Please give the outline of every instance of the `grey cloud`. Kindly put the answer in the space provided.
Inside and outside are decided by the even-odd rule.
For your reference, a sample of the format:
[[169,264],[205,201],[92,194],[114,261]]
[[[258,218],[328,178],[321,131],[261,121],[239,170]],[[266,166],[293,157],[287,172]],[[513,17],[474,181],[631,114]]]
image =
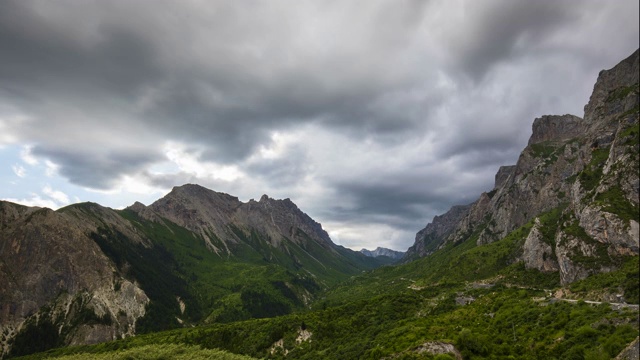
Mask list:
[[470,20],[460,31],[454,39],[455,56],[459,66],[467,74],[474,79],[479,80],[494,66],[516,56],[531,55],[527,53],[527,47],[533,47],[538,41],[559,28],[569,26],[581,16],[581,9],[572,1],[552,1],[501,0],[497,1],[468,3],[467,16]]
[[280,189],[297,184],[309,173],[311,165],[305,149],[300,145],[289,147],[284,155],[280,157],[272,159],[263,159],[259,161],[250,162],[246,165],[246,169],[251,177],[256,177],[261,179],[269,186],[276,189]]
[[[574,113],[585,104],[599,68],[612,65],[638,45],[637,1],[599,2],[496,0],[477,2],[398,1],[338,2],[254,2],[249,7],[243,2],[153,1],[55,1],[6,0],[0,3],[0,127],[21,143],[35,144],[34,154],[57,162],[62,176],[79,185],[107,190],[124,175],[141,175],[152,186],[168,187],[196,180],[206,186],[239,194],[252,192],[242,186],[295,187],[304,176],[314,176],[318,183],[340,196],[317,207],[326,219],[352,221],[359,217],[391,224],[398,229],[420,223],[453,204],[468,202],[492,184],[497,167],[514,162],[529,134],[531,121],[542,113]],[[273,132],[293,132],[306,126],[317,127],[353,143],[372,142],[387,149],[397,163],[393,170],[354,162],[354,175],[312,172],[314,155],[306,144],[291,149],[283,158],[251,161],[259,149],[270,144]],[[162,147],[168,140],[196,149],[201,161],[236,165],[253,180],[233,183],[211,179],[196,179],[188,173],[152,174],[148,167],[165,159]],[[319,158],[334,156],[344,169],[350,155],[336,152]],[[598,12],[602,22],[591,23],[590,16]],[[430,143],[413,149],[404,143]],[[363,155],[357,161],[377,162]],[[455,18],[464,7],[464,18]]]
[[78,185],[96,189],[108,190],[118,182],[120,176],[139,172],[146,167],[162,159],[161,155],[150,152],[141,152],[137,150],[123,149],[116,151],[111,150],[106,152],[59,148],[50,148],[39,145],[30,150],[33,155],[47,158],[60,165],[58,171],[72,183]]
[[[147,125],[160,135],[208,147],[202,159],[220,162],[236,162],[245,158],[263,144],[270,131],[287,129],[296,124],[318,121],[326,125],[342,129],[356,138],[369,134],[382,140],[413,134],[421,122],[396,111],[385,111],[384,98],[388,93],[410,86],[416,81],[404,73],[389,75],[388,67],[392,65],[399,48],[419,21],[424,2],[409,2],[400,7],[382,2],[367,9],[364,22],[355,22],[354,37],[340,41],[318,32],[317,44],[300,42],[287,26],[304,24],[283,18],[283,24],[270,23],[263,18],[273,15],[268,8],[260,6],[249,12],[234,5],[215,3],[208,8],[200,8],[189,2],[183,9],[174,3],[163,3],[164,9],[115,2],[110,5],[97,2],[76,4],[67,17],[54,8],[28,1],[10,1],[3,4],[0,38],[3,61],[0,77],[3,94],[39,118],[54,117],[58,123],[66,121],[64,114],[52,114],[51,102],[65,105],[69,108],[94,109],[94,115],[85,114],[87,122],[101,123],[101,114],[116,106],[113,111],[135,114],[137,122]],[[340,7],[325,6],[322,10],[340,17]],[[254,27],[242,25],[243,21],[253,22]],[[327,47],[333,51],[329,53],[317,49]],[[384,21],[384,27],[372,25]]]
[[419,229],[419,224],[423,224],[426,219],[445,211],[453,204],[464,204],[473,201],[481,192],[490,190],[492,184],[484,184],[483,178],[487,178],[486,174],[467,170],[470,173],[478,174],[477,181],[468,183],[462,180],[462,170],[455,168],[447,169],[445,166],[428,170],[412,169],[408,167],[397,173],[375,174],[366,179],[354,179],[326,184],[340,194],[335,204],[323,215],[334,220],[349,218],[354,221],[358,219],[383,220],[399,230],[410,228]]
[[125,98],[135,95],[138,86],[147,81],[161,75],[154,61],[156,55],[154,49],[139,35],[120,28],[106,25],[100,29],[100,39],[87,44],[82,43],[56,28],[56,24],[49,23],[39,15],[20,7],[22,2],[10,2],[3,2],[0,14],[0,36],[2,64],[0,68],[0,78],[3,84],[2,88],[10,93],[15,92],[20,96],[31,95],[38,101],[45,101],[48,97],[62,98],[68,101],[91,96],[105,95]]

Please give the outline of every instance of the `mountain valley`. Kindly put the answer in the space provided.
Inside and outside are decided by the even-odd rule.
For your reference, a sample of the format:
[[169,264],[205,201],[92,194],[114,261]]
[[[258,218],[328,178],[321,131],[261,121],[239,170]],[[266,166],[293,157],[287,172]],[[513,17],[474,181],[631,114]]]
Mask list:
[[534,119],[531,138],[515,165],[500,167],[495,177],[495,186],[471,204],[455,205],[416,233],[414,244],[405,253],[384,249],[354,251],[333,243],[325,229],[288,199],[276,200],[265,195],[249,202],[193,184],[179,186],[147,207],[139,202],[119,211],[93,203],[78,203],[55,211],[0,201],[0,341],[2,358],[45,359],[82,359],[118,356],[194,358],[353,359],[594,359],[625,358],[625,348],[638,339],[639,267],[640,114],[639,61],[638,50],[611,69],[600,72],[583,118],[572,115],[547,115]]

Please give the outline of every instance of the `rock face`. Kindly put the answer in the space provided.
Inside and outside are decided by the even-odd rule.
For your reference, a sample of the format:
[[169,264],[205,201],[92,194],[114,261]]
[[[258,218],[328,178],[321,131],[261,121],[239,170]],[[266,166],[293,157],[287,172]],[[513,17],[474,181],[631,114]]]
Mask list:
[[435,216],[432,222],[417,233],[414,245],[409,248],[405,254],[405,259],[408,260],[429,255],[439,248],[444,242],[442,241],[452,234],[455,229],[459,226],[461,221],[468,216],[472,205],[467,205],[461,206],[453,206],[446,214]]
[[395,251],[390,249],[379,247],[378,247],[373,251],[365,249],[364,248],[360,250],[361,253],[369,257],[380,257],[382,256],[397,260],[401,259],[403,257],[405,253],[403,252]]
[[[97,343],[135,334],[136,320],[145,314],[145,306],[148,302],[147,294],[134,284],[118,276],[113,265],[89,235],[96,224],[75,212],[55,212],[49,209],[29,208],[6,202],[0,202],[0,290],[0,328],[7,336],[3,338],[0,355],[6,355],[10,349],[10,340],[21,341],[20,334],[37,324],[45,323],[58,328],[58,337],[52,345]],[[74,325],[82,316],[92,319],[78,328]],[[104,216],[105,221],[110,221],[110,214]]]
[[567,114],[562,116],[550,115],[546,115],[534,120],[532,127],[533,133],[529,140],[528,145],[536,144],[550,141],[559,142],[563,142],[583,134],[585,129],[585,124],[582,119],[573,115]]
[[169,194],[147,207],[133,206],[129,209],[150,220],[165,218],[200,235],[210,249],[221,256],[233,255],[233,248],[250,236],[252,231],[266,235],[271,246],[279,247],[284,240],[300,245],[307,246],[311,242],[339,256],[338,249],[322,226],[299,209],[290,199],[278,200],[263,195],[259,201],[251,200],[245,204],[232,195],[216,192],[194,184],[187,184],[173,189]]
[[514,172],[516,168],[515,164],[510,166],[501,166],[495,176],[495,182],[494,189],[497,189],[501,187],[509,178]]
[[539,270],[543,272],[549,272],[558,271],[559,267],[554,255],[554,251],[551,245],[544,241],[544,237],[540,230],[540,221],[536,218],[534,225],[526,239],[523,248],[523,253],[522,258],[526,268]]
[[[529,224],[531,230],[522,247],[519,260],[524,262],[526,267],[546,272],[559,272],[562,283],[566,284],[583,278],[591,274],[613,270],[621,257],[638,255],[639,154],[638,127],[639,100],[638,79],[638,51],[611,69],[600,72],[589,102],[585,107],[584,119],[572,115],[544,116],[534,120],[531,138],[514,166],[501,167],[496,176],[495,187],[491,192],[482,194],[476,202],[462,207],[454,207],[444,215],[438,216],[416,235],[416,243],[407,251],[406,260],[428,255],[447,244],[474,240],[478,246],[499,240],[525,224]],[[552,210],[557,216],[551,230],[541,232],[540,218],[547,216]]]

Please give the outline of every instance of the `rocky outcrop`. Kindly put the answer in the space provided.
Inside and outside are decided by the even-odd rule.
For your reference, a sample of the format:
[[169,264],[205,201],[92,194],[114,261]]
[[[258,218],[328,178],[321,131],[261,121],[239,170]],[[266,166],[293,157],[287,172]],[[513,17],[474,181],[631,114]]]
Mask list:
[[[444,226],[442,217],[437,217],[417,234],[415,243],[408,251],[409,256],[426,256],[449,243],[474,240],[478,246],[499,240],[525,224],[535,222],[521,250],[520,260],[528,267],[547,272],[559,271],[562,283],[566,284],[594,273],[611,271],[620,256],[638,256],[639,220],[638,211],[640,184],[638,173],[639,164],[638,117],[639,108],[638,71],[638,50],[613,68],[600,73],[589,102],[585,108],[584,120],[574,115],[543,116],[533,121],[531,138],[514,166],[502,167],[496,175],[495,186],[491,192],[482,194],[479,199],[454,216],[450,212],[441,216],[448,220]],[[540,231],[540,225],[536,218],[553,210],[558,210],[562,221],[544,235]]]
[[536,269],[543,272],[552,272],[560,270],[554,253],[554,250],[550,244],[546,243],[540,230],[541,225],[539,220],[536,218],[534,225],[526,239],[523,248],[522,260],[523,260],[526,268],[531,269]]
[[600,121],[603,118],[618,113],[623,113],[637,106],[637,91],[635,98],[629,96],[635,86],[636,92],[639,79],[640,69],[638,63],[639,51],[637,50],[613,68],[609,70],[602,70],[599,74],[591,96],[588,103],[584,108],[585,118],[585,122],[589,124]]
[[563,142],[583,134],[585,129],[585,124],[582,119],[576,116],[567,114],[561,116],[553,115],[546,115],[535,119],[532,126],[533,133],[529,140],[528,145],[536,144],[544,142]]
[[426,353],[432,356],[436,356],[440,354],[447,354],[454,357],[457,360],[462,360],[463,358],[461,353],[451,344],[438,341],[430,341],[423,344],[413,350],[415,352],[419,354]]

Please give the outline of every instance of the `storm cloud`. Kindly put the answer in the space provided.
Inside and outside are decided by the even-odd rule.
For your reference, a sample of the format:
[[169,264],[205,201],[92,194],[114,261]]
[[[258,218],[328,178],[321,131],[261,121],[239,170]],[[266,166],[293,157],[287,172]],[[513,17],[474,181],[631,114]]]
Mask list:
[[[9,0],[0,2],[0,146],[27,147],[34,158],[54,164],[59,178],[83,189],[126,192],[130,185],[163,192],[189,181],[248,199],[267,193],[274,197],[289,197],[313,217],[327,224],[345,246],[387,246],[402,250],[412,244],[414,232],[452,205],[471,202],[483,191],[490,191],[498,166],[513,163],[528,139],[533,119],[543,114],[581,114],[599,70],[611,66],[638,48],[638,1],[514,1],[510,0],[456,1],[258,1],[254,2],[192,1],[61,1]],[[28,165],[5,163],[6,172],[27,165],[20,173],[28,178]],[[0,193],[5,198],[19,198],[18,194]]]

